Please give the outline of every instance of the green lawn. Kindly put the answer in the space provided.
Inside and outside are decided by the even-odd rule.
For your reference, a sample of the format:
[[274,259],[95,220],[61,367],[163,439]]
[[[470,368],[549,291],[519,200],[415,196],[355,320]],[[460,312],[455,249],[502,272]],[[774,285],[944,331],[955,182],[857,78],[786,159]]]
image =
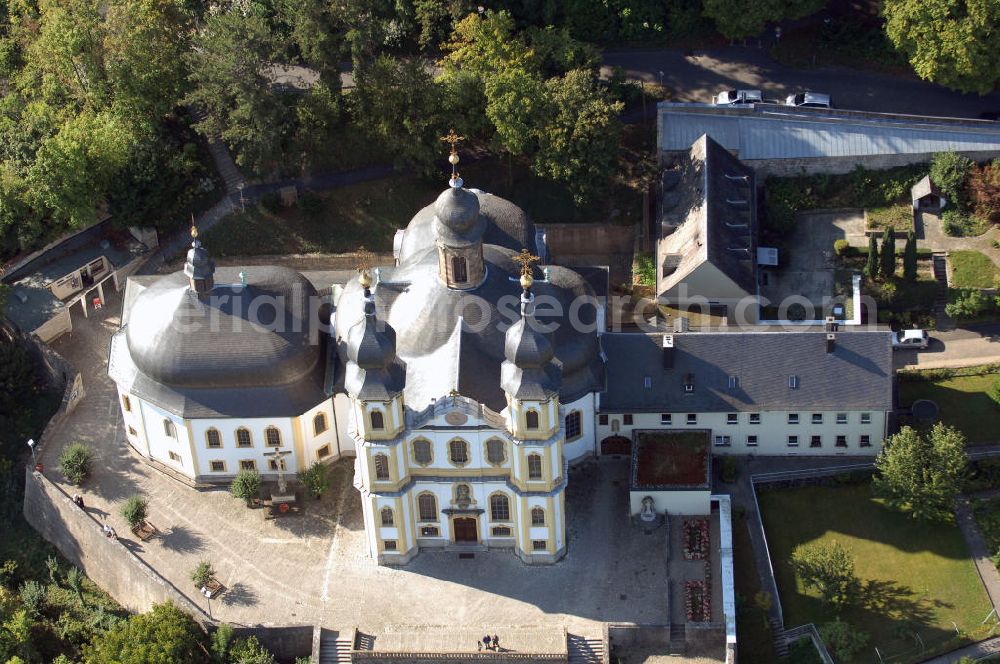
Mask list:
[[872,635],[869,644],[853,661],[859,663],[876,661],[874,646],[889,660],[899,663],[920,661],[913,634],[918,634],[929,650],[937,651],[957,645],[952,620],[965,632],[976,632],[991,608],[958,528],[951,524],[927,524],[911,520],[907,515],[887,509],[881,501],[873,498],[868,483],[835,487],[813,487],[762,491],[759,498],[787,627],[807,623],[822,624],[835,618],[838,610],[821,602],[818,593],[806,589],[787,563],[797,546],[818,541],[838,541],[852,552],[858,577],[866,587],[857,603],[841,610],[841,617]]
[[[400,175],[312,194],[321,198],[321,210],[310,217],[297,206],[274,213],[249,205],[246,212],[231,215],[203,235],[202,240],[214,255],[224,256],[308,253],[336,253],[353,251],[362,246],[371,251],[391,251],[394,231],[404,227],[421,208],[432,203],[447,186],[446,175],[437,180],[429,180],[407,175]],[[642,216],[641,194],[634,188],[618,183],[601,202],[586,206],[577,206],[565,187],[537,177],[515,161],[512,168],[504,161],[490,159],[470,164],[461,170],[467,187],[479,188],[509,199],[522,207],[536,223],[600,222],[612,219],[630,225]]]
[[[914,228],[913,209],[911,203],[901,203],[888,206],[873,207],[866,210],[868,217],[868,224],[869,228],[880,232],[889,227],[893,227],[896,233],[906,233]],[[896,243],[900,241],[899,236]]]
[[1000,271],[989,257],[978,251],[963,250],[950,252],[949,259],[952,270],[952,286],[958,288],[993,288],[1000,284]]
[[986,391],[996,380],[1000,379],[1000,374],[990,374],[963,376],[933,381],[921,381],[899,380],[899,402],[901,407],[909,407],[916,399],[930,399],[940,407],[939,417],[941,421],[958,429],[964,433],[969,443],[981,443],[994,441],[1000,438],[1000,408],[987,396]]
[[989,500],[975,500],[972,505],[973,513],[987,547],[993,556],[994,564],[1000,562],[1000,538],[1000,499]]

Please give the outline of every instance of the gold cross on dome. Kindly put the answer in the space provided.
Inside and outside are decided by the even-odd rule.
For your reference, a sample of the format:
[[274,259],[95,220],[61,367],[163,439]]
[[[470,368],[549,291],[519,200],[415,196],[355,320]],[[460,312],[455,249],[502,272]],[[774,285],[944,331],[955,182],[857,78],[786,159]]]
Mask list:
[[366,247],[361,246],[356,253],[357,269],[360,272],[365,272],[370,270],[374,264],[374,254],[365,248]]
[[451,148],[451,153],[453,154],[457,152],[457,144],[466,138],[457,134],[452,127],[447,135],[440,138],[440,140],[450,144]]
[[513,261],[521,265],[521,275],[530,275],[532,270],[532,264],[541,260],[538,256],[533,255],[526,249],[522,249],[520,253],[516,255],[512,258]]

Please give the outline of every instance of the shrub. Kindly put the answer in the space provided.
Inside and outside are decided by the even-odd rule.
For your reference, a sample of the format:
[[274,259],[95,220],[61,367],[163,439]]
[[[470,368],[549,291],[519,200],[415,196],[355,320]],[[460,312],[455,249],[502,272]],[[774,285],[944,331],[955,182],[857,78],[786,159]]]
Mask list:
[[120,512],[122,516],[132,529],[144,522],[148,514],[148,501],[142,496],[137,494],[129,497],[122,506]]
[[797,546],[792,554],[791,564],[797,576],[801,578],[804,584],[817,590],[824,602],[843,604],[852,599],[859,586],[859,582],[855,574],[853,557],[847,549],[837,541],[827,543],[816,543]]
[[997,378],[988,390],[988,395],[994,402],[997,407],[1000,408],[1000,378]]
[[995,303],[978,289],[960,289],[952,293],[952,300],[945,305],[945,313],[952,318],[975,318],[983,315],[994,307]]
[[818,628],[824,643],[838,661],[850,661],[868,643],[869,635],[837,617],[834,621],[823,624]]
[[246,501],[247,505],[250,506],[253,500],[258,498],[260,489],[262,482],[260,474],[255,470],[241,469],[232,482],[230,488],[230,493],[235,497]]
[[299,480],[313,497],[319,498],[326,492],[329,487],[328,467],[318,462],[314,462],[311,467],[299,474]]
[[960,209],[962,206],[963,190],[966,179],[973,165],[972,161],[966,157],[950,151],[935,154],[932,159],[930,167],[930,178],[941,190],[951,203],[956,204]]
[[850,247],[849,243],[846,239],[837,239],[834,243],[834,250],[836,255],[842,257],[849,251]]
[[22,584],[19,591],[21,603],[30,616],[36,617],[43,611],[47,598],[47,589],[40,583],[30,579]]
[[656,266],[655,259],[651,254],[645,253],[638,253],[635,257],[634,271],[635,275],[635,282],[644,286],[655,286],[656,282]]
[[738,477],[738,467],[737,460],[733,457],[727,456],[722,458],[721,473],[721,477],[724,482],[729,483],[735,482]]
[[64,449],[60,455],[58,461],[61,470],[68,480],[73,484],[78,486],[82,484],[89,475],[91,462],[93,457],[93,452],[89,447],[80,443],[73,443]]
[[241,664],[277,664],[274,656],[262,646],[255,636],[251,636],[246,639],[240,639],[234,642],[230,649],[230,661],[237,662]]
[[210,563],[206,561],[201,561],[192,572],[191,578],[196,587],[200,588],[205,586],[215,575],[215,572]]
[[310,191],[306,191],[299,199],[298,204],[304,216],[310,219],[315,219],[319,217],[322,212],[324,207],[322,198]]
[[273,213],[277,213],[281,208],[281,198],[279,193],[275,191],[272,191],[263,193],[260,200],[260,205],[266,210]]

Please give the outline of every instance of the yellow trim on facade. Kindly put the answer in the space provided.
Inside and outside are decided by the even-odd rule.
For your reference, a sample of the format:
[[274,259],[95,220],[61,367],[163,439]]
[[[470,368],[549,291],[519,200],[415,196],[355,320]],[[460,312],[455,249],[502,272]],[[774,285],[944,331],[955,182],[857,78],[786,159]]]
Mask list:
[[193,476],[196,477],[200,475],[200,466],[196,450],[196,446],[194,442],[193,429],[190,421],[184,419],[184,423],[187,434],[189,448],[191,453]]
[[303,424],[301,416],[293,418],[292,423],[292,430],[293,444],[297,461],[297,471],[301,472],[306,469],[311,465],[310,461],[306,458],[305,453],[304,437],[302,429]]

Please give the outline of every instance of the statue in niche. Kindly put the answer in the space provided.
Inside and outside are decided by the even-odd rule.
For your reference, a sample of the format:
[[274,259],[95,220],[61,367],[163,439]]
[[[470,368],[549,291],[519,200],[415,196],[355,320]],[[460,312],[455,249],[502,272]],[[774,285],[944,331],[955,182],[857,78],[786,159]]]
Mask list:
[[651,522],[656,520],[658,516],[655,507],[654,499],[650,496],[647,496],[642,499],[641,503],[640,520],[647,522]]
[[465,484],[460,484],[456,486],[455,503],[460,508],[467,508],[471,503],[471,492],[469,486]]

